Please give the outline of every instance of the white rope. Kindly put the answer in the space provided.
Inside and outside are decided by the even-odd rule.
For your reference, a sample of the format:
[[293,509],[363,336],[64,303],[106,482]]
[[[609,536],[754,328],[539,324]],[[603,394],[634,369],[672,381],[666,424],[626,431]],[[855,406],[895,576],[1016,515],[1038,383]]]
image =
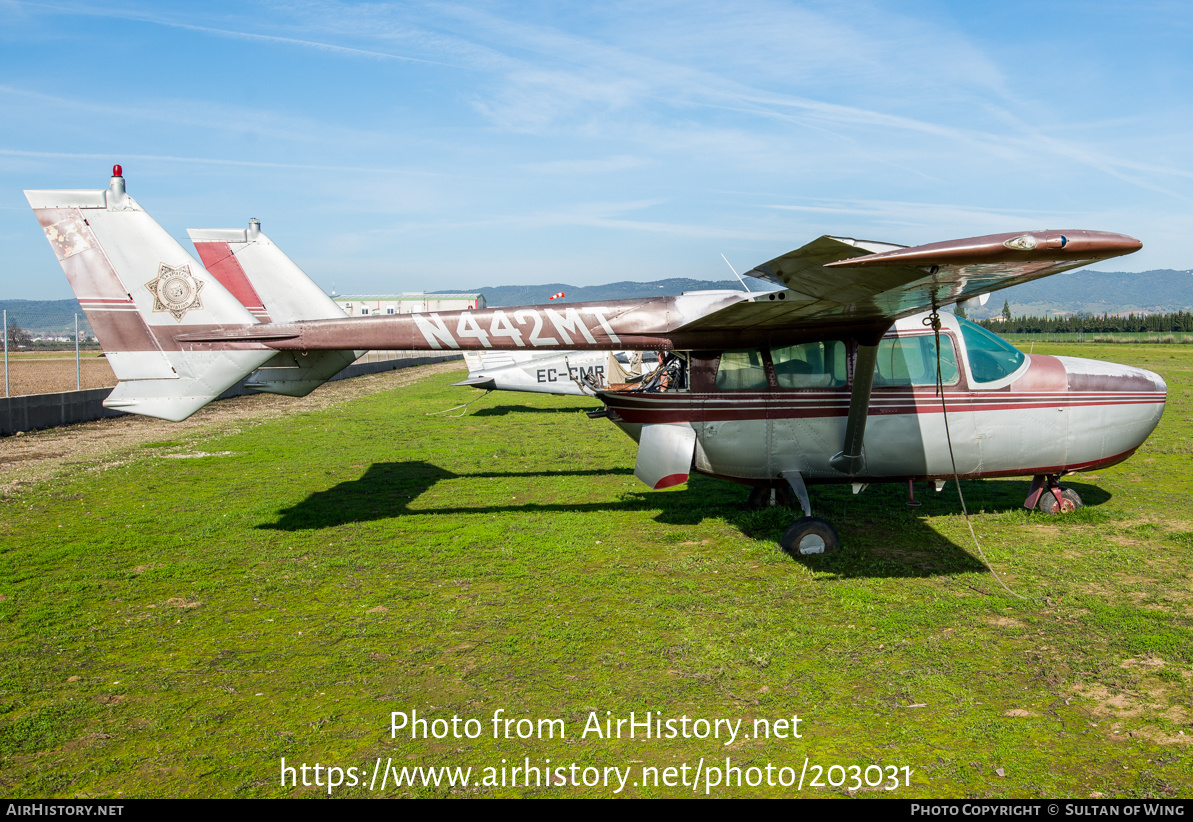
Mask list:
[[[459,405],[437,412],[428,412],[423,414],[427,416],[431,416],[448,415],[452,417],[462,417],[466,412],[469,406],[487,397],[495,389],[487,389],[484,394],[465,404]],[[457,410],[461,409],[459,414],[449,414],[449,412]]]
[[1028,599],[1009,588],[994,570],[986,557],[978,540],[968,513],[961,488],[949,428],[942,373],[940,336],[941,322],[938,312],[934,310],[930,316],[924,320],[924,324],[932,327],[935,334],[937,367],[936,382],[937,393],[941,400],[943,418],[955,483],[966,523],[984,566],[1006,591],[1013,596],[1023,600]]

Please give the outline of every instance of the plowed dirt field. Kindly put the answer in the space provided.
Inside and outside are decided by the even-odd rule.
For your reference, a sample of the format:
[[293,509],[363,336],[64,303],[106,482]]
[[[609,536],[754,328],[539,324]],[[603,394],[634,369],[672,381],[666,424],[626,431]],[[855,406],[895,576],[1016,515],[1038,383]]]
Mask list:
[[76,363],[73,353],[65,354],[48,353],[42,354],[10,354],[8,366],[9,392],[11,396],[69,391],[79,388],[86,389],[116,386],[116,378],[107,360],[95,353],[85,353],[80,357],[78,373],[81,378],[81,385],[76,384]]

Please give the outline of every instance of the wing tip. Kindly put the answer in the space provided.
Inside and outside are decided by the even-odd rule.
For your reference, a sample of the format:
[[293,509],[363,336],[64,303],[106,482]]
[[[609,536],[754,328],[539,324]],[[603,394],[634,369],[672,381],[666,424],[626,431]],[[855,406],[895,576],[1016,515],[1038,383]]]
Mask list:
[[940,242],[862,256],[824,264],[824,268],[843,267],[955,265],[1010,261],[1040,261],[1047,260],[1092,262],[1133,253],[1144,246],[1137,238],[1112,232],[1081,230],[1037,230],[1033,231],[1005,233]]

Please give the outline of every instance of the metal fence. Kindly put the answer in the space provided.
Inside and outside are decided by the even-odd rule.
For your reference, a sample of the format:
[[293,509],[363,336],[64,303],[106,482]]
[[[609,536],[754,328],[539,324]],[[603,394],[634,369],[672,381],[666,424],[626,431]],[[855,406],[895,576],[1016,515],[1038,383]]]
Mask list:
[[[110,392],[107,388],[100,388],[0,398],[0,437],[21,432],[91,421],[114,416],[123,416],[125,412],[104,407],[103,403]],[[352,364],[333,377],[332,381],[460,358],[460,354],[444,354],[440,352],[420,352],[439,356],[375,360]],[[245,387],[243,379],[220,395],[220,400],[256,392]]]
[[0,311],[0,336],[3,340],[4,396],[13,396],[95,388],[115,385],[115,379],[85,316],[80,313],[49,312],[5,309]]
[[[3,397],[58,393],[67,391],[114,387],[117,380],[85,316],[79,313],[47,312],[5,309],[0,311],[0,323],[4,343],[3,356]],[[372,363],[428,356],[436,352],[418,351],[367,351],[358,359],[357,363]]]

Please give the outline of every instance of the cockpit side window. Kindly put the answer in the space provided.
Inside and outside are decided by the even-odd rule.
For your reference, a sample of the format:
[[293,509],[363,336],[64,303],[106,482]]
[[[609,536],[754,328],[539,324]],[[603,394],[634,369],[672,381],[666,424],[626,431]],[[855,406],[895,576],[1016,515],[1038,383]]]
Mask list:
[[997,381],[1009,376],[1019,369],[1027,357],[1009,343],[978,325],[967,320],[958,318],[963,339],[965,343],[971,378],[974,383],[988,383]]
[[716,387],[721,390],[767,390],[768,384],[764,362],[760,351],[756,349],[751,350],[727,351],[722,353],[716,376]]
[[846,368],[846,346],[842,341],[830,340],[771,348],[771,356],[778,387],[786,389],[836,387],[845,385],[847,377]]
[[[935,335],[920,335],[884,339],[879,343],[874,386],[931,386],[936,384],[937,363]],[[959,380],[959,374],[953,341],[945,334],[941,334],[941,349],[940,366],[943,385],[955,385]]]

